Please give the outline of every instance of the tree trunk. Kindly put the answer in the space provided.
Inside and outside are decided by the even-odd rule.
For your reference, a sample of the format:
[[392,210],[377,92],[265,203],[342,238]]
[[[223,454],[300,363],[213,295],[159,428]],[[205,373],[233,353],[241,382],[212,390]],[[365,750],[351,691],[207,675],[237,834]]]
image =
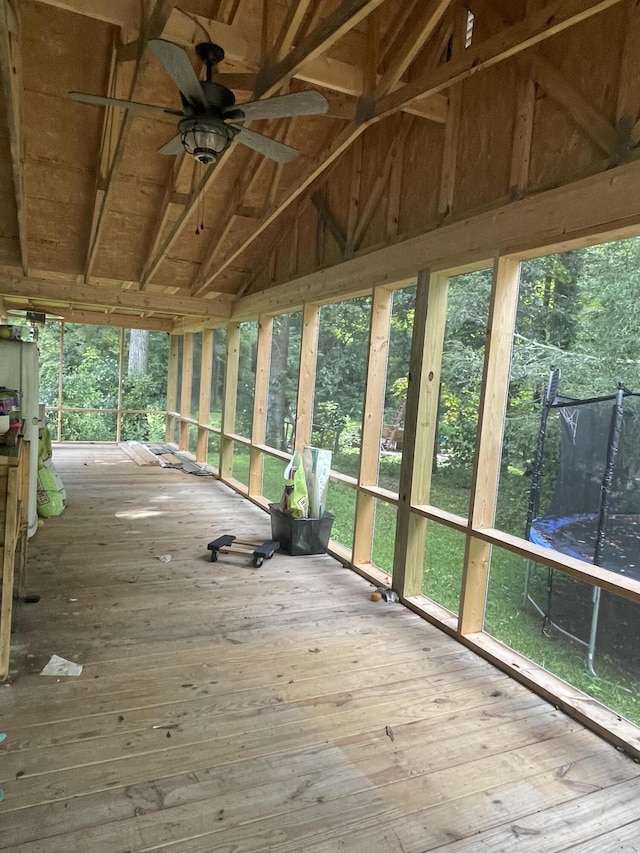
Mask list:
[[147,371],[148,362],[149,334],[148,330],[131,329],[130,335],[128,363],[127,375],[130,377],[136,375],[144,375]]
[[286,395],[287,362],[289,346],[289,315],[283,315],[274,325],[273,332],[267,412],[266,439],[268,444],[281,450],[287,450],[286,444],[285,415],[287,410]]

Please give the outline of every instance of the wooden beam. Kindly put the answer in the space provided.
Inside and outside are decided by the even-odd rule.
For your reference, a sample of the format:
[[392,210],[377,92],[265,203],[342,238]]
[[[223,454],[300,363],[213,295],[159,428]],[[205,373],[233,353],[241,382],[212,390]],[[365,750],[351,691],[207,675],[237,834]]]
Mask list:
[[616,139],[615,127],[595,108],[590,100],[580,91],[538,51],[533,51],[529,59],[531,73],[534,79],[563,109],[567,114],[591,139],[606,155],[611,155]]
[[[85,266],[85,283],[89,282],[98,252],[107,215],[112,199],[125,149],[127,137],[135,117],[134,111],[128,110],[120,131],[117,146],[111,164],[95,227],[91,238]],[[130,100],[145,100],[140,94],[145,70],[151,61],[151,56],[147,46],[149,39],[161,37],[177,0],[157,0],[144,29],[144,34],[141,38],[139,48],[140,52],[128,98]]]
[[11,160],[17,218],[18,236],[23,274],[28,275],[27,208],[24,180],[24,144],[22,128],[22,74],[20,44],[20,23],[19,10],[8,0],[0,0],[0,73],[4,98]]
[[320,309],[318,305],[312,305],[306,304],[303,310],[300,350],[300,366],[298,380],[294,445],[295,449],[302,451],[305,445],[309,445],[311,441],[317,357],[317,347]]
[[389,182],[393,166],[400,151],[413,125],[413,117],[405,119],[399,131],[395,135],[388,150],[381,168],[362,208],[353,237],[352,252],[357,252],[364,236],[381,201],[385,189]]
[[123,290],[97,285],[77,284],[59,281],[46,281],[34,278],[7,278],[0,275],[0,295],[66,302],[78,306],[83,305],[98,306],[156,312],[174,316],[221,317],[229,317],[231,312],[231,302],[226,298],[220,300],[198,299],[187,296],[172,296],[161,293],[150,292],[142,293],[132,290]]
[[259,318],[258,329],[258,337],[256,351],[256,369],[254,403],[252,424],[249,474],[248,493],[250,497],[258,497],[262,495],[263,484],[264,454],[254,445],[264,445],[265,441],[269,391],[273,318],[264,316]]
[[344,228],[336,219],[329,207],[326,199],[321,193],[313,193],[311,198],[316,209],[325,226],[336,242],[343,256],[347,256],[347,240]]
[[220,443],[220,475],[223,480],[229,480],[233,473],[233,457],[234,443],[231,436],[235,431],[240,342],[240,323],[232,323],[227,326],[226,339],[226,360],[224,382]]
[[427,0],[422,6],[419,17],[410,19],[410,32],[402,44],[398,45],[381,79],[377,85],[373,96],[377,99],[388,93],[396,83],[398,83],[436,29],[447,11],[453,4],[454,0]]
[[380,119],[405,107],[415,100],[441,92],[450,86],[522,52],[535,45],[617,4],[623,0],[553,0],[543,8],[536,10],[524,19],[479,43],[473,43],[460,58],[440,67],[430,70],[395,92],[381,98],[375,103],[374,116]]
[[[377,288],[374,292],[372,301],[370,323],[367,368],[361,439],[360,466],[358,484],[377,486],[378,474],[389,348],[389,338],[393,299],[392,292],[384,288]],[[375,521],[375,498],[358,488],[357,492],[353,546],[353,562],[359,564],[371,563]]]
[[[191,404],[193,373],[193,333],[185,333],[183,337],[182,358],[180,413],[183,418],[191,418]],[[190,425],[188,422],[182,421],[180,425],[179,449],[185,451],[189,449],[189,429]]]
[[[166,407],[167,411],[175,411],[178,403],[177,399],[178,377],[179,343],[179,339],[177,335],[171,335],[170,338],[167,371],[167,384]],[[171,416],[167,416],[165,428],[165,441],[171,442],[175,442],[175,418]]]
[[510,185],[510,196],[515,199],[523,195],[528,187],[536,96],[536,87],[527,67],[523,64],[519,67],[518,76],[516,115],[511,162]]
[[196,173],[194,160],[188,155],[177,155],[174,160],[172,170],[158,214],[154,231],[149,243],[149,247],[146,252],[146,259],[143,269],[139,289],[144,290],[148,282],[146,271],[151,261],[159,250],[160,242],[167,226],[177,211],[181,210],[188,203],[191,180]]
[[189,287],[192,295],[198,297],[205,289],[202,284],[206,279],[210,270],[213,266],[218,253],[234,223],[234,219],[242,205],[243,200],[250,191],[266,167],[268,162],[266,158],[258,153],[250,150],[238,149],[226,171],[234,170],[231,177],[232,194],[226,205],[226,214],[220,216],[208,239],[208,244],[203,256],[199,269],[193,277]]
[[[210,424],[210,409],[211,385],[213,362],[213,329],[204,329],[202,335],[200,373],[199,406],[198,421],[202,424]],[[207,462],[208,431],[198,427],[196,462]]]
[[272,61],[276,63],[280,62],[289,52],[295,41],[301,26],[309,8],[313,0],[298,0],[290,4],[279,32],[272,53]]
[[285,57],[274,65],[263,68],[259,74],[256,92],[257,97],[265,97],[276,91],[283,82],[288,80],[307,63],[327,52],[330,48],[350,30],[356,26],[384,1],[382,0],[342,0],[338,7],[331,13]]
[[31,300],[10,300],[5,301],[6,310],[21,311],[35,311],[61,317],[67,322],[129,329],[133,328],[154,331],[161,331],[170,332],[173,328],[173,321],[168,318],[145,317],[137,314],[131,314],[81,309],[53,303],[43,303]]
[[[519,283],[519,261],[499,257],[495,263],[489,313],[481,398],[470,508],[470,522],[473,527],[490,528],[494,526],[495,510],[500,471],[501,455],[510,373],[512,344],[515,325]],[[491,544],[469,534],[466,543],[459,621],[459,630],[462,635],[482,631],[491,553]]]
[[430,503],[432,468],[437,429],[439,390],[448,298],[448,277],[423,270],[418,276],[411,348],[403,449],[400,478],[394,557],[393,586],[403,598],[422,593],[427,520],[411,511],[411,505],[424,505]]
[[362,124],[350,123],[335,139],[328,149],[320,154],[313,162],[311,169],[292,187],[288,191],[286,196],[281,200],[277,209],[270,211],[263,218],[254,232],[224,258],[202,283],[200,293],[204,292],[219,275],[233,263],[256,238],[290,206],[292,202],[302,194],[353,142],[365,130],[366,125]]

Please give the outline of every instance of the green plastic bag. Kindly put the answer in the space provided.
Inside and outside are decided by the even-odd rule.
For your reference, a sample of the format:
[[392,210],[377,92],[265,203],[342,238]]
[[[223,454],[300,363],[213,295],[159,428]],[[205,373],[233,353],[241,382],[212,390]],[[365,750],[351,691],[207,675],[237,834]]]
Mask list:
[[37,511],[39,516],[43,518],[49,518],[59,516],[62,512],[64,508],[63,498],[58,489],[58,486],[52,473],[45,465],[40,465],[38,469],[37,492]]
[[295,518],[306,518],[308,514],[308,493],[304,469],[302,462],[302,455],[296,450],[284,473],[285,489],[281,506],[284,512]]

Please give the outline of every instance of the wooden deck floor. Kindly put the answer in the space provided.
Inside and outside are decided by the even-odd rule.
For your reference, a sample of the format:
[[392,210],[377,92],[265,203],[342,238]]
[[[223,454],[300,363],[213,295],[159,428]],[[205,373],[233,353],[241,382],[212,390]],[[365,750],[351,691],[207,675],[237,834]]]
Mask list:
[[[207,562],[206,542],[223,532],[269,535],[268,516],[217,482],[163,469],[138,468],[116,448],[86,447],[57,451],[56,461],[69,493],[69,507],[60,519],[48,521],[31,544],[29,588],[42,596],[41,603],[17,607],[13,683],[0,688],[0,731],[8,735],[0,747],[0,848],[23,853],[118,853],[160,850],[169,853],[249,853],[255,851],[410,853],[437,849],[460,853],[640,851],[640,766],[398,604],[370,603],[368,583],[327,557],[293,558],[277,555],[257,571],[238,561]],[[80,678],[55,679],[37,674],[53,652],[85,665]],[[156,558],[170,552],[170,564]]]

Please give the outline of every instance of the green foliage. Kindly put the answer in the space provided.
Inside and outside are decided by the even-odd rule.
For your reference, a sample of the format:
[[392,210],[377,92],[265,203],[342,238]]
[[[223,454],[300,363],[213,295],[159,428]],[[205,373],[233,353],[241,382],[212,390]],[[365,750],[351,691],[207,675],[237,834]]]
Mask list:
[[[60,347],[63,342],[62,397],[61,403],[64,407],[83,409],[117,409],[119,397],[120,330],[110,327],[100,327],[77,324],[64,324],[64,334],[59,323],[48,323],[40,332],[38,342],[40,354],[40,395],[42,401],[51,406],[58,405],[60,373]],[[123,377],[122,388],[122,405],[124,409],[156,410],[163,411],[166,407],[166,392],[168,337],[165,333],[148,333],[147,373]],[[114,441],[116,437],[116,412],[64,412],[62,420],[62,438],[66,441]],[[131,414],[122,416],[122,439],[161,439],[164,434],[164,415]],[[125,345],[125,364],[123,368],[126,372],[126,349]],[[125,332],[125,343],[128,339],[129,332]]]

